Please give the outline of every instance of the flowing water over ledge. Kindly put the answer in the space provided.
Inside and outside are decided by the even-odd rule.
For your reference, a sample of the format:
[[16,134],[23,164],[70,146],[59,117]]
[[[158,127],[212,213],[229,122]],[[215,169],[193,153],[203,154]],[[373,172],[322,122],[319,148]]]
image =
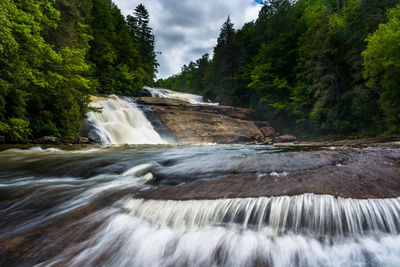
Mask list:
[[211,145],[151,145],[35,147],[0,147],[0,265],[79,266],[319,266],[398,266],[400,261],[400,146],[386,145],[370,147],[338,147],[304,148],[267,146]]

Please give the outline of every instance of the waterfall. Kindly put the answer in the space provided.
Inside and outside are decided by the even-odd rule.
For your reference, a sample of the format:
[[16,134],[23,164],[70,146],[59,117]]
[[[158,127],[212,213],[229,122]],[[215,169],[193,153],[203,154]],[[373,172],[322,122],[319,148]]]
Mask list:
[[135,103],[126,98],[123,99],[113,95],[109,97],[99,97],[91,96],[92,101],[91,106],[96,108],[100,108],[102,112],[89,112],[87,121],[95,128],[88,134],[97,136],[101,144],[162,144],[167,143],[155,130],[142,111],[137,107]]
[[306,194],[301,196],[260,198],[204,200],[175,201],[132,199],[127,201],[123,207],[122,212],[110,217],[100,231],[74,248],[69,248],[62,254],[37,266],[81,266],[86,265],[93,266],[103,263],[107,266],[266,266],[291,266],[400,266],[400,238],[399,231],[400,199],[361,200],[337,198],[325,195]]
[[144,89],[150,92],[152,96],[153,97],[166,98],[180,100],[188,102],[195,105],[218,105],[218,103],[204,102],[204,100],[202,96],[191,94],[178,92],[162,88],[157,88],[145,87]]
[[400,234],[400,198],[390,199],[372,199],[362,200],[339,198],[327,195],[304,194],[306,195],[292,196],[233,199],[199,200],[175,201],[132,199],[126,203],[124,209],[128,211],[133,215],[146,220],[160,227],[168,227],[174,229],[198,229],[208,227],[220,227],[237,228],[243,230],[249,229],[257,231],[265,230],[272,236],[290,233],[314,236],[354,236],[377,233]]

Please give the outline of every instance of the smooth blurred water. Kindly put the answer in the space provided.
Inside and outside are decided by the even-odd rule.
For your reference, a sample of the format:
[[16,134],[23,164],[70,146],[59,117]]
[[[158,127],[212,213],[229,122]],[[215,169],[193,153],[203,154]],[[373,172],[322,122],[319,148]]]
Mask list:
[[218,105],[218,103],[206,102],[204,102],[203,96],[191,94],[173,91],[167,89],[161,88],[157,88],[145,87],[144,89],[150,92],[152,96],[153,97],[166,98],[170,99],[174,99],[188,102],[188,103],[196,105]]
[[88,116],[87,121],[93,127],[92,132],[88,132],[89,136],[94,135],[100,144],[164,144],[169,143],[157,133],[152,125],[145,115],[133,101],[132,99],[125,97],[119,97],[115,95],[112,95],[108,97],[99,97],[91,96],[92,100],[91,107],[98,108],[100,112],[91,111],[86,115]]
[[303,194],[299,196],[195,199],[182,201],[174,200],[148,200],[136,197],[149,189],[155,191],[168,187],[181,187],[199,181],[216,181],[232,175],[253,174],[262,179],[278,179],[300,173],[304,174],[324,168],[364,168],[379,161],[382,168],[400,168],[400,148],[395,146],[383,146],[359,148],[341,147],[310,148],[246,145],[158,145],[27,147],[0,147],[0,266],[22,265],[115,266],[344,266],[400,266],[400,227],[399,223],[400,203],[399,198],[354,200],[323,195]]

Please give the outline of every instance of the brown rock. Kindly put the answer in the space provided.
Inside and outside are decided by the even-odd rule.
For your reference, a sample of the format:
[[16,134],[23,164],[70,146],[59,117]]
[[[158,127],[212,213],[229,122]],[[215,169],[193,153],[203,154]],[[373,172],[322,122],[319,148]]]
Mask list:
[[[134,196],[140,198],[179,200],[234,198],[261,197],[282,196],[293,196],[308,193],[330,195],[338,197],[362,199],[375,198],[397,198],[400,194],[400,182],[399,175],[400,165],[397,165],[396,161],[383,155],[374,155],[370,158],[366,157],[353,158],[339,166],[335,165],[327,165],[323,167],[310,170],[306,170],[289,172],[276,178],[267,172],[264,176],[260,176],[255,173],[242,173],[232,174],[215,179],[199,180],[179,186],[173,186],[157,187],[142,191]],[[387,162],[387,165],[383,165],[382,162]]]
[[225,106],[203,105],[193,105],[181,100],[158,98],[143,97],[138,99],[138,103],[144,105],[153,107],[155,113],[160,120],[177,138],[182,143],[255,143],[264,142],[265,136],[259,129],[250,110],[242,108],[238,108]]
[[264,127],[260,128],[260,130],[264,135],[266,137],[274,137],[276,134],[276,132],[274,128],[270,127]]
[[284,143],[288,142],[292,142],[296,141],[297,138],[293,135],[287,134],[288,135],[284,135],[278,136],[275,140],[276,142],[280,142]]
[[176,107],[182,110],[188,110],[202,112],[212,114],[225,115],[234,118],[245,120],[249,120],[254,121],[254,116],[252,112],[248,109],[244,108],[239,108],[227,106],[203,105],[194,105],[189,103],[185,101],[173,99],[162,98],[150,97],[142,97],[138,99],[138,103],[141,104],[155,106],[161,106]]

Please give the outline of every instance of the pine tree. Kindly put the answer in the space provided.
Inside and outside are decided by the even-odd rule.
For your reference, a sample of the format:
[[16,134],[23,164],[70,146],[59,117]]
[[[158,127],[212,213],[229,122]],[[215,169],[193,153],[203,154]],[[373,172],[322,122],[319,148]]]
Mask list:
[[154,81],[155,76],[157,69],[158,63],[156,59],[155,46],[155,39],[153,34],[152,29],[149,25],[149,15],[147,10],[143,4],[139,4],[135,9],[133,16],[128,14],[127,19],[127,23],[129,30],[129,32],[135,44],[137,50],[140,51],[141,59],[141,66],[144,70],[146,76],[145,77],[144,82],[148,85],[152,85]]
[[234,35],[235,33],[234,26],[229,16],[223,24],[217,41],[217,45],[214,49],[214,56],[211,65],[206,74],[207,83],[207,87],[205,91],[207,97],[216,99],[223,104],[230,104],[230,95],[233,85],[235,69],[237,67],[236,62],[236,48],[234,42]]

